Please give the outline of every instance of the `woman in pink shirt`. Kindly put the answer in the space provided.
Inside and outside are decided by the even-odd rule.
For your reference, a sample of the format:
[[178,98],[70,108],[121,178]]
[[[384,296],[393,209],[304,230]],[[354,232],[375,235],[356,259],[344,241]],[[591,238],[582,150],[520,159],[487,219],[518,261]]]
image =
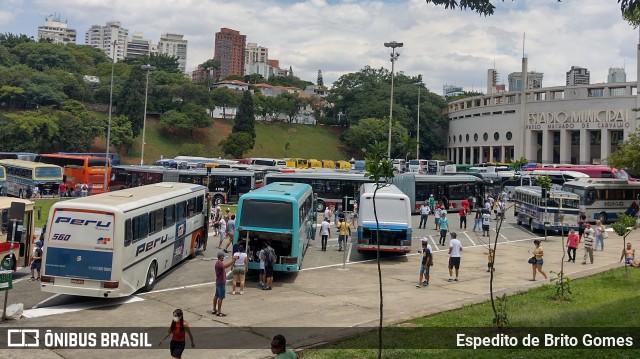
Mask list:
[[576,252],[579,240],[579,235],[575,233],[575,229],[571,229],[569,235],[568,233],[567,241],[567,245],[568,249],[567,252],[569,256],[568,262],[572,262],[573,261],[575,263]]

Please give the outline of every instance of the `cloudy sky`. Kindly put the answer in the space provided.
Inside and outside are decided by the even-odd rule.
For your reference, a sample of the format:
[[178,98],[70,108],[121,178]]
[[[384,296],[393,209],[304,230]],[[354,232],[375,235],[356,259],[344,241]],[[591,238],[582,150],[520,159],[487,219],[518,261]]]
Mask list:
[[486,70],[495,66],[499,74],[499,83],[506,83],[508,73],[520,71],[523,48],[523,36],[526,32],[525,52],[529,59],[529,70],[544,73],[543,87],[564,85],[566,72],[573,64],[588,68],[591,73],[591,83],[606,82],[608,68],[626,66],[627,80],[636,80],[636,50],[639,33],[623,21],[616,1],[590,0],[534,0],[494,1],[497,13],[490,17],[482,17],[470,11],[449,10],[426,3],[422,0],[389,0],[367,1],[345,0],[85,0],[4,0],[0,2],[0,32],[23,33],[33,37],[48,15],[56,13],[78,32],[78,43],[83,43],[85,31],[92,25],[118,19],[129,32],[140,31],[155,43],[163,32],[183,33],[188,41],[188,71],[213,56],[214,34],[222,27],[232,28],[247,36],[247,40],[269,48],[269,58],[279,60],[282,68],[292,67],[295,74],[303,79],[315,82],[318,70],[322,70],[325,84],[330,84],[345,73],[356,72],[365,66],[390,68],[389,51],[382,44],[393,40],[405,43],[395,69],[409,75],[422,74],[427,87],[433,92],[442,93],[443,84],[455,84],[470,90],[486,90]]

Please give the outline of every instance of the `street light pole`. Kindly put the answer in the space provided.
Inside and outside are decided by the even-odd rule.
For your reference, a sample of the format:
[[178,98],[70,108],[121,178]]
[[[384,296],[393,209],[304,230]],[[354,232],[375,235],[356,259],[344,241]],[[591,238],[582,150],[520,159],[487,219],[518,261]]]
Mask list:
[[[109,102],[108,119],[108,123],[106,145],[105,157],[107,161],[109,159],[110,137],[111,128],[112,112],[113,87],[114,77],[114,69],[115,61],[116,57],[115,57],[117,41],[112,41],[112,61],[111,72],[110,95]],[[107,177],[109,171],[105,168],[104,174],[103,193],[105,193],[108,191],[107,184]]]
[[399,47],[403,47],[403,43],[395,42],[397,41],[388,42],[384,43],[384,47],[392,48],[392,52],[390,55],[392,65],[391,78],[391,87],[390,110],[389,118],[388,139],[388,158],[391,159],[391,145],[392,123],[394,86],[394,65],[400,54],[396,53],[395,49]]
[[144,109],[143,126],[142,139],[141,158],[140,165],[143,166],[144,156],[145,141],[146,125],[147,107],[148,93],[149,77],[149,73],[155,69],[155,67],[148,64],[146,65],[142,65],[141,68],[142,70],[146,70],[146,79],[145,96]]
[[419,151],[420,141],[419,137],[420,127],[420,94],[421,88],[423,84],[424,83],[420,82],[416,85],[418,85],[418,94],[417,115],[417,132],[416,136],[417,140],[416,149],[416,160],[419,160]]

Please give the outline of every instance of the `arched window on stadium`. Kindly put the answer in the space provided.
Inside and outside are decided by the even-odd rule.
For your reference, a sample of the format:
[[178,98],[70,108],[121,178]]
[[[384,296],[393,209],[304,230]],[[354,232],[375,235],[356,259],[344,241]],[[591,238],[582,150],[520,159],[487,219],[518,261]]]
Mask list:
[[512,138],[512,134],[510,131],[506,133],[506,139],[510,141]]
[[488,139],[488,134],[486,133],[484,133],[483,136],[484,141],[487,141]]
[[495,132],[494,135],[494,140],[497,141],[499,140],[499,136],[500,137],[498,132]]
[[474,141],[478,141],[478,135],[476,132],[474,135]]
[[469,142],[470,138],[469,134],[466,134],[466,142]]
[[463,142],[462,141],[462,135],[460,134],[458,138],[459,139],[459,143]]

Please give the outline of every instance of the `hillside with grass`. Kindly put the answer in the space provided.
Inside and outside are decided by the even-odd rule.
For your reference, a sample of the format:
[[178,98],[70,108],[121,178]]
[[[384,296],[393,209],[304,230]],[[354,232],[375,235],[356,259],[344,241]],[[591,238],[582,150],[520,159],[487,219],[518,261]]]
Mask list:
[[[256,132],[256,145],[245,157],[260,157],[277,158],[294,157],[337,160],[350,158],[347,153],[346,149],[339,139],[342,129],[328,126],[275,123],[263,123],[257,122],[255,126]],[[172,158],[179,155],[184,155],[210,157],[225,157],[218,144],[230,134],[233,124],[233,120],[224,120],[216,119],[211,127],[194,131],[193,134],[171,134],[162,130],[157,117],[148,115],[146,126],[144,163],[149,164],[161,158]],[[142,136],[138,136],[134,141],[129,151],[123,157],[123,163],[128,164],[140,164]],[[104,151],[104,138],[101,142],[95,143],[96,150]]]

